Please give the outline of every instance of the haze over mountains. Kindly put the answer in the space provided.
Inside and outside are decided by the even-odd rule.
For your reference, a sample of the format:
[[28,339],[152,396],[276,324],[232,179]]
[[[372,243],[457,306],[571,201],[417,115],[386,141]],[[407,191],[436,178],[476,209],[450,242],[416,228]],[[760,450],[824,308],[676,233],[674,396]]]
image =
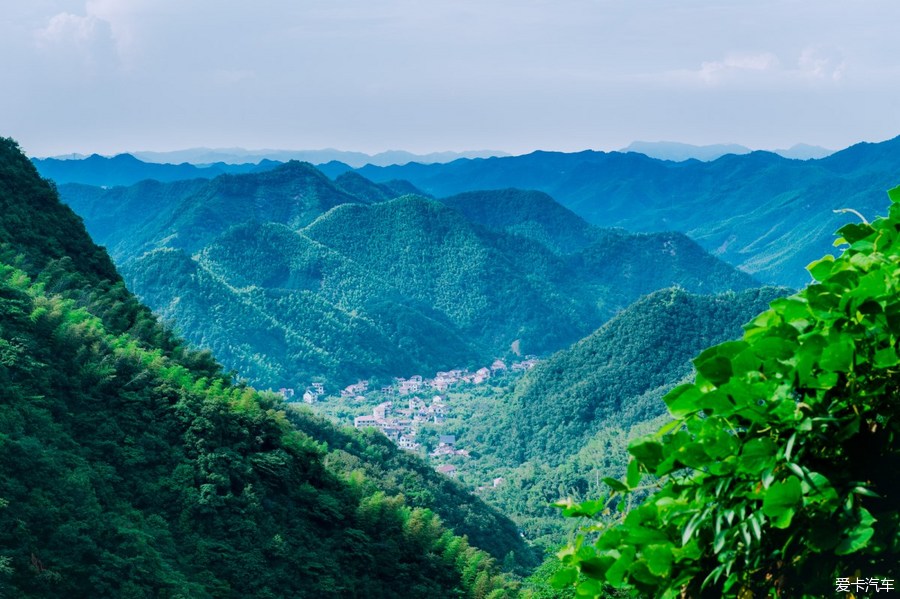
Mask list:
[[[634,141],[620,151],[625,152],[633,152],[664,160],[677,161],[683,161],[693,159],[704,161],[712,161],[728,154],[743,155],[755,151],[750,148],[737,144],[727,144],[695,145],[677,142],[665,141],[654,142],[640,141]],[[826,148],[800,143],[786,149],[776,149],[770,151],[786,158],[803,160],[823,158],[835,152]]]
[[[0,273],[3,279],[0,377],[18,415],[0,422],[53,422],[52,427],[2,429],[20,455],[31,445],[54,448],[28,467],[44,476],[41,482],[19,468],[20,459],[0,460],[13,479],[28,479],[28,486],[0,488],[0,517],[25,523],[40,538],[51,536],[25,494],[37,487],[59,508],[53,517],[97,529],[94,520],[126,518],[121,510],[85,506],[83,486],[53,462],[55,454],[82,465],[94,489],[128,507],[129,525],[147,538],[166,539],[157,570],[139,585],[157,580],[194,596],[228,584],[246,597],[311,588],[303,579],[284,582],[283,576],[312,562],[313,570],[347,571],[346,579],[316,576],[315,593],[336,594],[384,574],[417,596],[504,596],[517,586],[496,568],[527,574],[535,564],[532,550],[554,553],[567,532],[550,503],[562,496],[587,498],[607,492],[605,477],[624,474],[628,440],[667,419],[662,396],[693,376],[690,359],[706,346],[737,337],[741,325],[789,288],[761,286],[759,279],[804,281],[790,269],[832,236],[824,228],[848,218],[830,213],[838,198],[867,214],[879,208],[868,192],[896,176],[900,139],[855,146],[824,159],[801,161],[759,152],[704,161],[666,162],[635,153],[559,153],[355,169],[335,161],[318,168],[304,162],[209,166],[147,164],[131,156],[28,163],[8,139],[1,149]],[[373,379],[372,393],[344,401],[348,411],[393,398],[392,378],[481,365],[534,353],[543,359],[526,374],[451,391],[452,435],[465,452],[450,451],[462,483],[457,485],[377,432],[349,431],[234,383],[208,354],[188,349],[124,288],[117,269],[133,292],[195,347],[212,350],[228,371],[262,388],[322,386],[330,393],[361,378]],[[116,552],[122,527],[114,536],[52,537],[47,553],[72,578],[65,591],[77,594],[84,564],[66,550]],[[109,253],[94,245],[33,166],[103,185],[59,181],[55,188]],[[232,565],[245,554],[231,545],[236,514],[257,528],[239,537],[252,550],[246,564]],[[140,490],[96,473],[138,468]],[[282,552],[281,567],[256,580],[249,573]],[[174,557],[183,554],[207,568],[198,576]],[[449,431],[436,418],[421,434],[436,437]],[[214,563],[206,558],[210,542],[230,557]],[[34,404],[34,397],[65,398],[66,406]],[[89,584],[117,593],[116,583],[92,577]],[[37,597],[37,582],[22,577],[15,582]],[[361,554],[378,572],[347,564]],[[155,502],[134,494],[145,487],[157,489]],[[719,258],[673,226],[699,236]],[[35,349],[36,363],[22,358],[25,346]],[[375,539],[389,539],[387,552],[373,546]],[[167,476],[193,471],[192,482]],[[150,410],[153,428],[139,431]],[[325,555],[310,549],[321,536]],[[280,529],[304,546],[284,542]]]
[[[767,152],[723,156],[710,162],[689,161],[681,162],[662,161],[634,153],[583,152],[571,154],[539,151],[529,155],[482,159],[461,159],[445,164],[410,164],[385,167],[365,166],[357,172],[377,184],[396,185],[405,180],[403,191],[441,198],[471,191],[517,188],[543,191],[590,223],[602,227],[620,227],[636,232],[683,231],[708,251],[768,283],[800,287],[809,282],[802,267],[829,249],[830,234],[852,218],[846,214],[835,214],[834,210],[852,207],[870,218],[886,209],[882,190],[889,187],[900,164],[900,139],[878,143],[861,143],[818,160],[792,160]],[[125,156],[113,159],[93,158],[82,161],[34,161],[42,173],[60,183],[80,182],[106,186],[133,183],[150,177],[169,182],[190,177],[212,178],[222,172],[252,172],[273,169],[277,163],[255,165],[215,165],[203,168],[186,165],[150,165]],[[332,179],[345,174],[352,169],[344,163],[330,162],[319,168]],[[402,190],[374,192],[378,197]],[[366,194],[376,189],[368,184]]]

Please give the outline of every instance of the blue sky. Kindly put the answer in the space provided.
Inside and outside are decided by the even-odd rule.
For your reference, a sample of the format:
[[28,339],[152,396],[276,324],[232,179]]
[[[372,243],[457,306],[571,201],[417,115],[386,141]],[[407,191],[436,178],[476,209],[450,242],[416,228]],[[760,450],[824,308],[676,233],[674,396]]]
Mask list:
[[758,148],[786,147],[801,141],[837,149],[862,140],[879,141],[900,133],[900,54],[895,43],[900,4],[894,0],[514,0],[263,0],[256,2],[210,0],[20,0],[6,4],[0,18],[0,135],[15,137],[31,155],[178,149],[192,146],[307,149],[330,147],[371,152],[397,148],[417,152],[490,148],[515,153],[535,150],[615,149],[635,140],[670,140],[701,144],[731,142]]

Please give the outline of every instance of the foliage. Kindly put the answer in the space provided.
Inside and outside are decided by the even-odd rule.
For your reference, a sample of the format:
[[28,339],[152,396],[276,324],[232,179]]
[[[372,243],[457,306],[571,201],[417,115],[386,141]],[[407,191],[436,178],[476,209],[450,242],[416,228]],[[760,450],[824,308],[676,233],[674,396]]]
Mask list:
[[[181,350],[180,342],[156,323],[123,287],[104,252],[92,243],[72,213],[63,207],[10,140],[0,142],[0,200],[15,219],[3,220],[3,242],[32,273],[0,262],[0,595],[28,598],[90,596],[153,597],[399,596],[500,597],[514,591],[494,559],[445,527],[428,507],[408,507],[400,484],[387,494],[367,477],[355,478],[330,465],[330,453],[319,437],[330,433],[324,425],[300,432],[286,418],[279,398],[228,382],[211,359]],[[395,456],[398,450],[372,446],[372,459]],[[153,345],[158,333],[170,346]],[[364,454],[366,442],[355,439]]]
[[726,340],[737,335],[742,322],[784,291],[777,288],[764,288],[713,296],[694,295],[678,289],[662,290],[640,300],[592,334],[566,350],[558,353],[532,370],[518,386],[508,405],[504,419],[506,423],[491,439],[501,453],[515,456],[519,462],[537,458],[554,465],[581,449],[589,436],[613,419],[622,424],[633,424],[658,416],[662,409],[659,399],[663,393],[690,374],[690,356],[709,344]]
[[370,493],[381,491],[393,494],[402,494],[407,505],[416,508],[428,508],[439,514],[444,524],[460,535],[465,535],[474,546],[486,551],[498,559],[508,561],[507,568],[524,575],[536,565],[535,556],[519,535],[517,528],[509,519],[455,482],[438,473],[421,459],[407,452],[397,450],[396,446],[382,434],[373,430],[360,432],[347,428],[341,429],[316,416],[304,406],[291,409],[286,412],[288,420],[298,429],[326,443],[330,449],[325,461],[330,469],[354,478],[365,472],[365,485]]
[[[848,245],[839,259],[828,256],[808,266],[816,282],[797,294],[777,301],[745,327],[744,339],[711,347],[696,357],[697,381],[676,388],[664,398],[675,420],[655,434],[630,444],[631,459],[624,482],[610,479],[611,498],[565,505],[567,515],[593,517],[612,507],[624,513],[617,523],[588,528],[600,534],[595,543],[583,538],[560,554],[570,569],[563,582],[574,583],[577,571],[589,578],[577,587],[582,595],[599,595],[604,584],[633,587],[645,596],[818,597],[833,593],[836,577],[885,577],[895,573],[900,549],[900,518],[896,469],[900,466],[898,404],[898,337],[900,333],[900,188],[895,188],[888,218],[841,227],[837,244]],[[630,499],[648,473],[660,478],[656,494],[629,510]]]

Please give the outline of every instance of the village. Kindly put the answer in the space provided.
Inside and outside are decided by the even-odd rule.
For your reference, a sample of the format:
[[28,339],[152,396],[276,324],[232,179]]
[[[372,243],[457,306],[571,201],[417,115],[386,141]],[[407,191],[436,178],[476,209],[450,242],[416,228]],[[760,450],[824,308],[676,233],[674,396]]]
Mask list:
[[[413,452],[422,453],[426,450],[417,439],[422,424],[442,425],[451,409],[446,392],[457,386],[486,384],[490,379],[510,373],[522,374],[532,368],[539,362],[536,357],[530,356],[518,361],[514,361],[509,364],[500,359],[494,360],[489,366],[481,367],[473,372],[467,369],[456,369],[438,372],[431,378],[415,375],[405,378],[394,378],[390,385],[370,388],[370,380],[361,380],[340,390],[338,396],[326,395],[324,383],[315,382],[306,387],[301,397],[296,399],[295,389],[283,388],[278,391],[288,401],[301,401],[308,404],[314,404],[327,399],[362,404],[375,398],[383,400],[373,407],[370,414],[357,415],[352,421],[356,429],[375,428],[402,449]],[[435,458],[470,457],[467,449],[458,447],[455,435],[440,434],[436,445],[428,455]],[[437,467],[437,471],[452,477],[457,475],[456,467],[451,464],[443,464]]]

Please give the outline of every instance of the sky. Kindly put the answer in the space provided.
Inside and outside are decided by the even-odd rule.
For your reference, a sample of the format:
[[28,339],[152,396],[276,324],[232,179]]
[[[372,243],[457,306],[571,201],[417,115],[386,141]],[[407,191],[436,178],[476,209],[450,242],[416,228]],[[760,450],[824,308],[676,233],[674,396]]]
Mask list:
[[800,142],[837,149],[862,141],[879,141],[900,135],[900,53],[895,42],[900,2],[892,0],[260,0],[4,0],[0,18],[0,136],[14,137],[31,156],[211,147],[356,150],[371,153],[397,148],[414,152],[493,149],[516,154],[537,150],[619,149],[636,140],[669,140],[695,144],[738,143],[754,148],[784,148]]

